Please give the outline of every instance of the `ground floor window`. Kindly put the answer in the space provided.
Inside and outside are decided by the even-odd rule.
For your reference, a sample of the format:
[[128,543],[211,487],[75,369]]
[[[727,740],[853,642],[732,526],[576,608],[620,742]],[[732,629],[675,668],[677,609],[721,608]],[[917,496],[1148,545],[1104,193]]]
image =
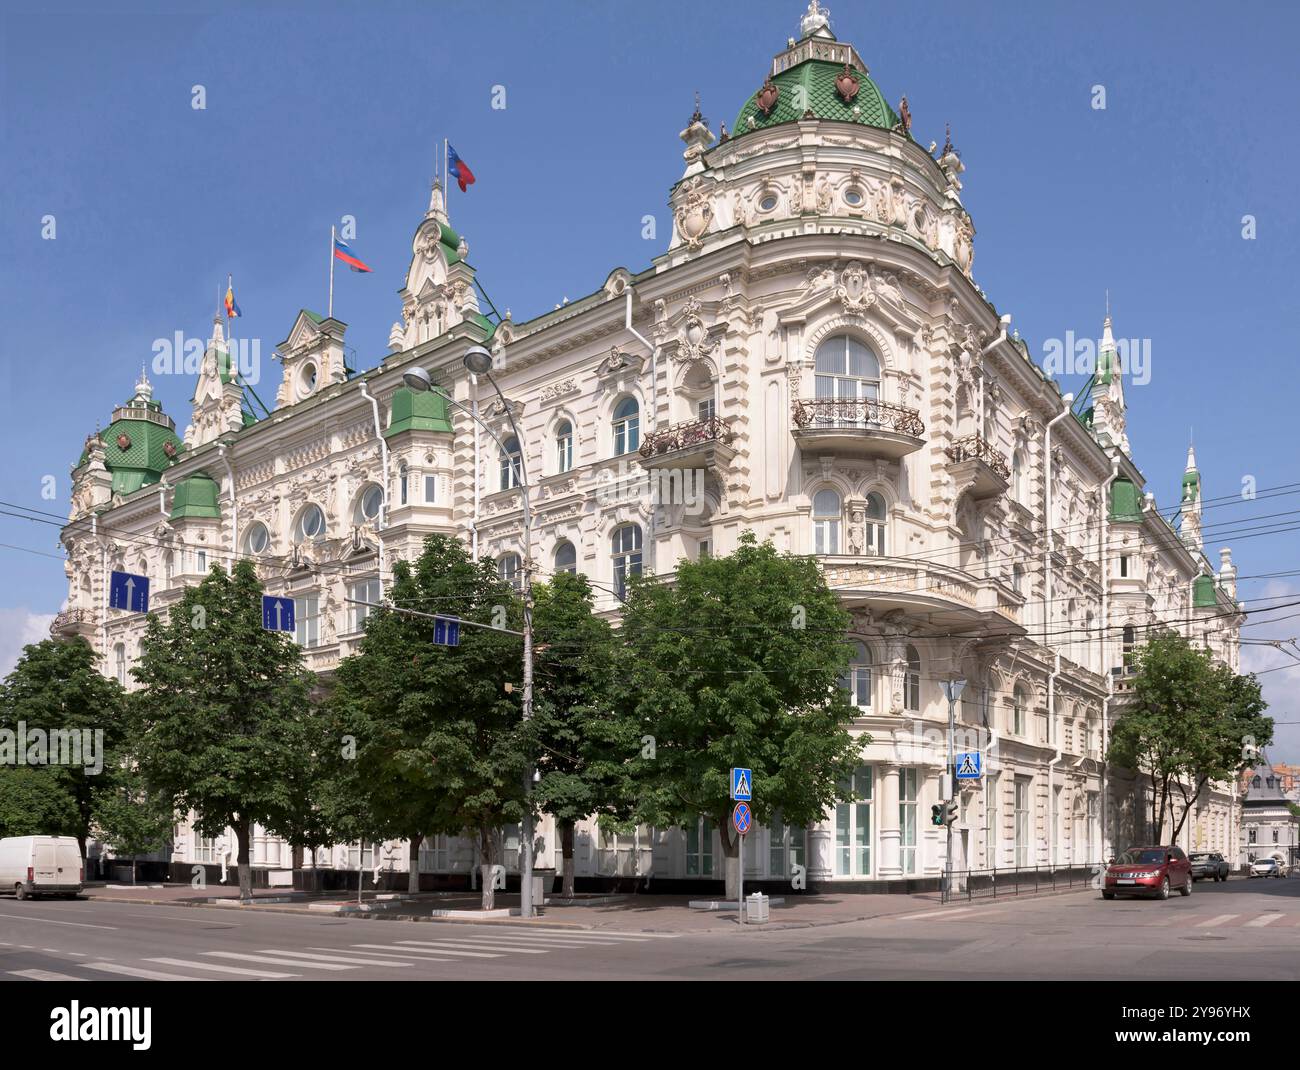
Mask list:
[[713,826],[711,820],[702,817],[686,828],[686,876],[713,876],[713,854],[712,850]]
[[450,838],[445,835],[425,836],[419,848],[418,866],[422,872],[446,872],[451,870]]
[[778,812],[774,817],[769,833],[769,875],[774,878],[785,879],[793,878],[795,865],[806,867],[806,829],[784,825]]
[[215,842],[213,838],[199,836],[196,832],[194,842],[194,861],[202,863],[210,863],[216,861],[215,848]]
[[373,868],[374,850],[374,844],[368,844],[360,845],[354,844],[347,847],[347,866],[351,869],[369,869]]
[[873,779],[871,766],[858,766],[848,780],[840,783],[842,797],[857,796],[856,801],[837,803],[835,810],[835,872],[837,876],[870,876],[871,870],[872,824],[871,820]]
[[903,875],[910,875],[917,873],[917,819],[919,788],[919,771],[915,768],[901,768],[899,772],[899,804],[900,860]]
[[1018,777],[1015,782],[1014,810],[1015,856],[1015,866],[1024,867],[1029,864],[1030,852],[1030,798],[1031,780]]

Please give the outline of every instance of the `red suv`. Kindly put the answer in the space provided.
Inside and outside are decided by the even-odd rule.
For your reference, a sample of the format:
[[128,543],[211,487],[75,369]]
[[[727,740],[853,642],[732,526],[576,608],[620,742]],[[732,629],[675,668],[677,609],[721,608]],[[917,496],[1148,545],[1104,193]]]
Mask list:
[[1193,883],[1190,861],[1181,848],[1175,846],[1132,847],[1116,858],[1111,859],[1105,873],[1102,899],[1112,900],[1118,895],[1140,895],[1166,899],[1175,887],[1184,897],[1191,894]]

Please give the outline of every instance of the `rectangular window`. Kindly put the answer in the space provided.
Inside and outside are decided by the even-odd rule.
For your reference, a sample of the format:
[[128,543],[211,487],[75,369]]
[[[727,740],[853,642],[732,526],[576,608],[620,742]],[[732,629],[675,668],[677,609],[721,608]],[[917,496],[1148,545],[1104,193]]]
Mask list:
[[804,828],[787,826],[782,823],[781,816],[778,812],[774,817],[769,832],[769,876],[774,879],[791,879],[794,865],[805,866],[806,831]]
[[207,555],[205,550],[197,550],[195,553],[195,559],[196,573],[202,575],[206,575],[207,571]]
[[699,421],[706,421],[712,419],[716,413],[715,400],[711,397],[697,402],[697,413]]
[[919,785],[918,769],[914,768],[901,768],[899,772],[899,817],[900,839],[900,859],[903,875],[909,875],[917,873],[917,820]]
[[841,784],[841,795],[856,794],[858,801],[837,803],[835,810],[835,871],[837,876],[869,876],[871,872],[871,857],[872,835],[871,820],[873,773],[871,766],[859,766],[848,781]]
[[985,851],[986,865],[992,867],[997,866],[1000,860],[999,849],[1000,831],[998,827],[998,795],[999,787],[997,775],[988,775],[986,784],[985,815]]
[[425,475],[424,480],[424,499],[426,504],[434,504],[437,499],[436,491],[437,485],[437,477],[434,475]]
[[349,604],[349,632],[362,632],[366,620],[373,610],[371,605],[356,604],[361,602],[378,603],[381,598],[380,581],[376,576],[355,583],[349,586],[349,598],[356,600]]
[[1030,801],[1031,781],[1027,778],[1017,777],[1014,785],[1015,795],[1014,803],[1015,863],[1016,867],[1025,867],[1029,865],[1030,851]]
[[571,433],[561,435],[556,439],[557,459],[557,471],[561,473],[570,471],[573,467],[573,437]]
[[1257,830],[1252,828],[1248,830],[1248,843],[1253,844],[1257,843]]
[[301,646],[308,648],[315,647],[319,642],[319,600],[316,595],[294,598],[295,616],[295,641]]
[[712,844],[713,828],[711,820],[702,817],[687,828],[686,861],[686,875],[691,876],[711,876],[713,872]]
[[421,872],[449,872],[451,869],[449,837],[442,834],[434,836],[426,836],[420,845],[418,864]]
[[358,845],[354,844],[347,847],[347,866],[351,869],[357,869],[359,861],[361,869],[369,869],[373,868],[374,844]]
[[1124,554],[1119,557],[1119,574],[1121,578],[1125,578],[1129,576],[1129,555]]
[[701,539],[698,543],[698,552],[697,557],[701,559],[706,558],[711,556],[711,539]]
[[200,836],[198,833],[194,833],[194,861],[209,863],[215,861],[215,844],[212,838]]

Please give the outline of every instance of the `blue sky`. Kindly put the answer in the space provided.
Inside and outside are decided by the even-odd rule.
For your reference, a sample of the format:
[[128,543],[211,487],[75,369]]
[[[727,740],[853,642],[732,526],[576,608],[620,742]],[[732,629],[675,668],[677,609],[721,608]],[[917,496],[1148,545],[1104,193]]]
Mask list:
[[[301,307],[325,304],[329,226],[348,213],[358,220],[353,249],[376,269],[372,276],[338,275],[335,308],[363,369],[381,359],[441,137],[449,137],[480,179],[467,195],[451,192],[451,213],[491,296],[521,320],[596,289],[615,265],[640,271],[668,240],[667,190],[682,172],[680,140],[697,89],[715,132],[762,81],[771,58],[798,29],[801,0],[714,3],[485,3],[41,5],[37,15],[6,4],[0,31],[0,99],[3,103],[0,385],[4,388],[0,500],[66,512],[69,470],[87,434],[126,398],[157,337],[207,335],[219,286],[233,273],[245,337],[261,339],[264,362]],[[1098,334],[1107,288],[1118,335],[1150,340],[1151,382],[1128,390],[1132,451],[1162,505],[1174,502],[1192,427],[1207,498],[1237,493],[1247,475],[1262,489],[1300,481],[1294,435],[1297,216],[1290,194],[1300,157],[1293,119],[1300,102],[1291,51],[1300,23],[1292,3],[1098,2],[830,4],[836,35],[855,44],[890,102],[907,93],[918,141],[943,140],[946,121],[966,164],[964,199],[977,224],[975,278],[1042,357],[1044,339]],[[27,617],[56,611],[66,591],[59,561],[0,547],[0,669]],[[1243,576],[1299,568],[1296,533],[1224,539],[1210,531],[1207,550],[1229,541]],[[56,530],[0,516],[0,542],[54,553]],[[1300,508],[1295,494],[1210,510],[1207,524]],[[184,376],[154,377],[156,393],[183,430],[193,383]],[[1300,676],[1286,671],[1266,675],[1279,720],[1300,720],[1289,698]],[[1296,577],[1242,581],[1243,598],[1300,593]],[[1297,618],[1248,630],[1271,639],[1300,634]],[[1300,731],[1287,728],[1285,755],[1300,761]],[[641,238],[643,215],[658,217],[658,240]],[[56,501],[40,498],[45,475],[56,477]],[[192,86],[206,87],[206,109],[192,109]],[[44,216],[55,216],[56,239],[41,239]],[[495,85],[505,86],[507,108],[491,108]],[[1242,239],[1244,215],[1255,217],[1257,238]],[[1105,86],[1106,109],[1093,109],[1093,86]]]

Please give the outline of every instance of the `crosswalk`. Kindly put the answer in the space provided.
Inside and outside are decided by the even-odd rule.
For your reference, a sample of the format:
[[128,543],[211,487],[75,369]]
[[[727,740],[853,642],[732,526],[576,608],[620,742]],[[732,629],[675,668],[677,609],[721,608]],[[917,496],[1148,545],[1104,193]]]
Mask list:
[[[1117,923],[1181,929],[1206,930],[1243,928],[1247,929],[1300,930],[1300,912],[1265,911],[1259,912],[1208,914],[1163,908],[1159,903],[1146,904],[1149,912],[1126,912],[1115,917]],[[1018,924],[1024,920],[1024,914],[1014,914],[1009,907],[976,905],[944,908],[924,911],[882,915],[870,920],[878,923],[955,921],[962,922],[977,922],[989,917],[1006,922],[1010,913]]]
[[257,947],[244,951],[210,950],[183,957],[177,953],[123,962],[102,959],[61,964],[59,969],[27,969],[6,971],[12,976],[34,981],[76,981],[114,978],[162,981],[251,980],[274,981],[338,975],[360,969],[392,970],[395,974],[424,965],[498,961],[530,962],[557,951],[590,950],[609,953],[682,935],[674,933],[614,933],[605,931],[538,928],[469,929],[458,925],[418,938],[411,936],[386,942],[356,942],[343,946]]

